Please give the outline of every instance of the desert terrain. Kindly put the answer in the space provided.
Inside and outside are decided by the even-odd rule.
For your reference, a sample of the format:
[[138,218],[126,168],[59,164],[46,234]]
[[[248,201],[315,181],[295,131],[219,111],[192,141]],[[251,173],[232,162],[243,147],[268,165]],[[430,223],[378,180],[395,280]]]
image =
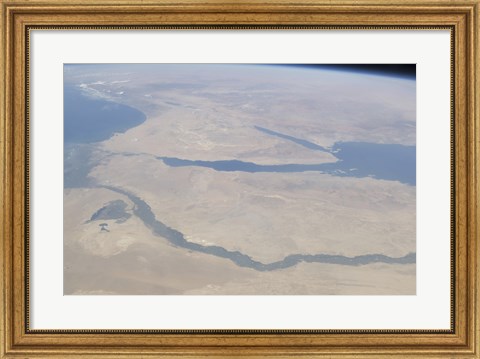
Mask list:
[[[397,175],[409,170],[415,178],[415,161],[403,154],[415,152],[415,81],[360,73],[273,66],[209,65],[153,65],[65,65],[65,85],[73,89],[72,95],[95,104],[100,119],[88,123],[96,127],[82,129],[81,111],[76,109],[75,130],[86,132],[81,141],[65,139],[64,237],[64,294],[81,294],[290,295],[411,295],[416,293],[416,184]],[[349,159],[355,166],[341,167],[345,144],[351,144],[390,146],[388,151],[373,151],[371,156],[359,155]],[[144,115],[132,127],[114,121],[128,107]],[[107,116],[114,120],[111,128],[101,128],[107,135],[101,140],[88,138]],[[393,162],[391,167],[369,170]],[[70,111],[65,108],[66,122]]]

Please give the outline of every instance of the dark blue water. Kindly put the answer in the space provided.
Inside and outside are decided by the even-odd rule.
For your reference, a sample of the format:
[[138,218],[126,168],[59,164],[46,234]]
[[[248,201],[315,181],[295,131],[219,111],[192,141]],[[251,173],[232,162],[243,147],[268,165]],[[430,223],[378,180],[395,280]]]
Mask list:
[[312,142],[281,133],[257,126],[253,127],[266,134],[284,139],[293,142],[311,150],[328,152],[334,155],[339,161],[335,163],[319,165],[315,165],[308,167],[303,166],[301,169],[323,172],[338,176],[359,177],[373,177],[378,179],[391,180],[396,180],[411,185],[416,185],[416,146],[408,146],[396,144],[381,144],[361,142],[338,142],[330,149],[318,145]]
[[322,165],[323,170],[327,173],[339,176],[358,177],[372,177],[378,179],[397,181],[413,186],[416,185],[416,146],[408,146],[396,144],[383,144],[360,142],[338,142],[332,148],[332,154],[340,160],[338,162],[325,164]]
[[94,221],[103,220],[110,220],[115,219],[117,223],[122,223],[128,220],[132,215],[126,211],[128,204],[121,200],[115,200],[111,201],[101,208],[94,213],[91,217],[86,223]]
[[309,141],[284,134],[274,131],[258,126],[254,126],[254,128],[260,131],[269,135],[275,136],[280,138],[285,139],[300,145],[304,147],[312,150],[316,150],[325,152],[329,152],[329,150],[323,147]]
[[314,171],[344,177],[372,177],[378,179],[397,181],[414,186],[416,182],[416,147],[393,144],[380,144],[360,142],[339,142],[334,145],[331,152],[339,160],[334,163],[308,164],[294,164],[264,165],[236,160],[227,160],[211,161],[191,160],[168,157],[157,157],[167,165],[173,167],[195,166],[211,168],[217,171],[239,171],[252,173],[259,172],[299,172]]
[[140,111],[129,106],[101,99],[90,97],[83,94],[80,88],[67,85],[64,88],[64,143],[91,143],[103,141],[108,139],[116,133],[122,133],[131,128],[139,125],[146,120],[146,116]]
[[[207,167],[219,171],[274,172],[295,172],[316,171],[341,176],[365,177],[370,176],[381,179],[396,180],[415,186],[415,146],[385,145],[357,142],[338,142],[330,150],[308,141],[257,126],[256,129],[267,135],[275,136],[295,143],[311,150],[332,153],[339,160],[332,164],[305,164],[261,165],[237,160],[215,161],[194,161],[176,158],[157,157],[172,167],[193,166]],[[142,112],[128,106],[86,96],[77,88],[70,86],[64,86],[64,140],[65,144],[64,159],[64,187],[93,187],[97,185],[87,175],[100,159],[92,160],[95,143],[108,139],[116,133],[121,133],[144,122],[146,118]],[[371,254],[353,257],[323,254],[292,254],[279,261],[268,263],[256,261],[247,255],[238,251],[231,251],[219,246],[205,246],[187,241],[182,233],[157,220],[149,205],[131,193],[114,187],[103,186],[113,191],[126,195],[135,205],[133,212],[157,235],[167,239],[171,243],[176,246],[227,259],[242,267],[246,267],[261,271],[267,271],[290,267],[302,262],[330,263],[348,265],[361,265],[371,263],[396,263],[400,264],[415,263],[416,259],[415,252],[398,258],[394,258],[378,254]],[[91,220],[113,218],[121,221],[128,218],[125,212],[125,205],[117,201],[101,208],[92,216]]]
[[264,263],[254,260],[249,256],[238,251],[231,251],[219,246],[207,246],[192,242],[187,241],[181,232],[168,226],[156,219],[155,215],[147,203],[133,194],[125,190],[111,186],[100,186],[127,196],[135,205],[133,211],[136,216],[141,219],[146,226],[151,229],[154,234],[166,239],[172,244],[179,247],[194,251],[216,256],[230,260],[240,267],[245,267],[260,271],[269,271],[292,267],[301,262],[314,263],[324,263],[354,266],[364,265],[372,263],[405,264],[412,264],[416,263],[416,253],[410,253],[402,257],[391,257],[380,254],[371,254],[349,257],[339,255],[319,254],[310,255],[308,254],[292,254],[279,261],[268,263]]

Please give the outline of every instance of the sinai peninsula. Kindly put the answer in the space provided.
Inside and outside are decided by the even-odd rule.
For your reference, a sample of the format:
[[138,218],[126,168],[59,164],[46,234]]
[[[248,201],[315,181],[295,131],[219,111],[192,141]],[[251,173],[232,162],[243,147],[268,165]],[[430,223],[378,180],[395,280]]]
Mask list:
[[416,295],[416,78],[382,71],[382,66],[355,68],[335,66],[200,64],[64,64],[64,295]]

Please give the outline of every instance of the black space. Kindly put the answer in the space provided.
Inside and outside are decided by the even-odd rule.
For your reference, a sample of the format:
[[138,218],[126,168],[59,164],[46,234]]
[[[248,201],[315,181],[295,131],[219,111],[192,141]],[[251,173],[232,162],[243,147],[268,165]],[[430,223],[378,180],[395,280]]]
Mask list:
[[416,64],[279,64],[276,66],[282,66],[297,67],[317,69],[347,71],[376,75],[386,76],[409,79],[416,79]]

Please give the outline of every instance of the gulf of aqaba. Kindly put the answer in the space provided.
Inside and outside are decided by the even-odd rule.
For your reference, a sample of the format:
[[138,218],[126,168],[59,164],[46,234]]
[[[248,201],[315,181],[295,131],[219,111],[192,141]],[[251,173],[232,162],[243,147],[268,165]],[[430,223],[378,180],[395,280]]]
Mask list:
[[338,295],[415,295],[416,279],[416,83],[414,77],[391,73],[380,65],[352,68],[337,66],[291,66],[188,64],[77,64],[64,66],[64,294],[127,294]]

